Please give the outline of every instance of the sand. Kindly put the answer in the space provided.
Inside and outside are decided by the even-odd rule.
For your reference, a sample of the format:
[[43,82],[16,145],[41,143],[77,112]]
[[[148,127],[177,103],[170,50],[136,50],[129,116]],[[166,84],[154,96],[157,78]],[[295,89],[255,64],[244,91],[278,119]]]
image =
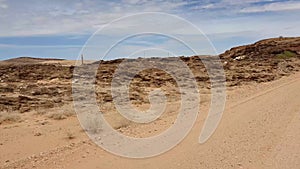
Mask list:
[[[24,114],[23,121],[17,123],[0,125],[0,168],[32,168],[49,169],[53,168],[80,169],[84,168],[93,169],[122,169],[126,168],[135,169],[151,169],[155,168],[160,169],[170,168],[177,169],[226,168],[248,168],[252,169],[263,168],[297,169],[300,165],[300,88],[300,73],[296,73],[271,82],[245,85],[232,88],[228,91],[226,106],[222,119],[216,131],[208,141],[203,144],[198,144],[198,137],[207,114],[208,102],[202,102],[201,110],[195,125],[190,133],[181,143],[171,150],[159,156],[143,159],[132,159],[120,157],[113,155],[94,144],[87,136],[80,126],[77,118],[73,116],[63,120],[55,120],[29,112]],[[145,129],[141,126],[128,125],[120,131],[130,133],[136,136],[144,136]],[[156,123],[148,126],[147,130],[152,131],[164,128],[170,123]],[[166,118],[166,122],[173,118]]]

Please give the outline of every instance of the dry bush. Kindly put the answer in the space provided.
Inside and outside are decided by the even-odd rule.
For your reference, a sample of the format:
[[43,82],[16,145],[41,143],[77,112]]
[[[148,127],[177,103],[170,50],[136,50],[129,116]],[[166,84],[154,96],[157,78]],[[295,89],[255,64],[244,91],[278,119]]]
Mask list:
[[15,112],[2,111],[4,112],[0,112],[0,124],[4,123],[5,122],[19,122],[21,119],[20,114],[19,114]]
[[55,120],[61,120],[66,119],[66,118],[74,115],[74,113],[69,111],[63,110],[58,110],[56,111],[51,113],[46,117],[48,117]]
[[68,139],[70,140],[75,139],[75,134],[69,130],[66,132],[66,134]]
[[130,121],[126,119],[127,120],[122,120],[118,122],[118,123],[113,126],[114,129],[118,130],[119,129],[128,127],[131,123]]
[[103,132],[103,127],[100,120],[92,116],[88,116],[88,118],[87,119],[83,121],[84,130],[87,132],[89,132],[91,134],[97,134],[101,132],[102,130]]
[[[47,115],[47,117],[55,120],[62,120],[72,116],[75,115],[75,112],[72,106],[73,105],[65,105],[61,107],[57,107],[47,110],[43,110],[37,111],[36,115],[37,114],[42,115]],[[51,113],[48,113],[49,112]]]
[[121,113],[115,112],[111,112],[109,113],[104,115],[105,120],[108,122],[111,127],[117,130],[123,128],[124,128],[132,124],[133,122],[127,119],[120,114]]
[[37,109],[39,110],[34,110],[32,111],[34,115],[43,115],[47,114],[47,110],[43,109]]
[[48,117],[55,120],[62,120],[67,118],[67,117],[64,113],[63,111],[58,111],[60,112],[55,112],[51,113],[46,117]]

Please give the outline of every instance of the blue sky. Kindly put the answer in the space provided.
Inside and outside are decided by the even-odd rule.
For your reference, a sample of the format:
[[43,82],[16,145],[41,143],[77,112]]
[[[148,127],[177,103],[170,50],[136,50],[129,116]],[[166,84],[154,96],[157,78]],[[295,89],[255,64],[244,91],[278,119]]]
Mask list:
[[[108,25],[112,21],[118,18],[142,12],[163,12],[181,17],[197,26],[210,40],[216,49],[217,53],[221,53],[230,48],[239,45],[251,43],[264,38],[283,36],[300,36],[300,1],[266,0],[205,0],[201,1],[191,0],[180,0],[172,1],[154,0],[155,1],[139,0],[102,1],[82,0],[29,0],[25,1],[17,0],[0,0],[0,60],[22,56],[46,57],[70,59],[76,59],[83,46],[88,39],[95,31]],[[160,35],[144,35],[146,36],[133,37],[120,44],[108,57],[108,59],[123,57],[128,57],[134,50],[139,51],[146,48],[148,52],[137,52],[137,55],[156,56],[166,56],[169,52],[156,50],[152,52],[148,50],[165,46],[172,54],[181,55],[188,55],[192,54],[180,47],[180,44]],[[107,31],[99,36],[103,42],[110,43],[123,37],[123,32],[130,28],[131,24],[125,24],[112,28],[116,30]],[[169,22],[177,32],[181,32],[186,39],[190,38],[191,43],[194,43],[194,48],[198,43],[200,48],[204,48],[197,54],[215,54],[209,50],[205,50],[205,46],[199,44],[205,43],[202,38],[197,39],[185,29],[180,26],[176,25],[176,22]],[[96,50],[105,50],[105,44],[96,44],[100,46]],[[141,25],[147,25],[145,20],[142,19],[137,22]],[[159,22],[155,24],[163,24]]]

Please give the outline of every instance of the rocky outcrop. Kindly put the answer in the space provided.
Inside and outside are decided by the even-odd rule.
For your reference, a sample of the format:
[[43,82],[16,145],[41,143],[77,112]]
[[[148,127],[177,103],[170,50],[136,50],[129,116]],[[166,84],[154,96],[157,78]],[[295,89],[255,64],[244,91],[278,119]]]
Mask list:
[[[49,108],[62,105],[72,101],[72,78],[79,75],[73,74],[74,66],[68,66],[55,63],[49,63],[45,64],[37,60],[21,58],[25,62],[19,63],[20,59],[16,59],[4,62],[0,62],[0,111],[7,110],[15,110],[23,112],[41,108]],[[241,85],[249,83],[258,83],[271,81],[300,70],[300,38],[274,38],[260,41],[250,45],[233,48],[220,55],[221,60],[226,76],[226,83],[228,87]],[[129,98],[134,104],[149,103],[148,97],[149,93],[155,88],[161,88],[165,93],[169,100],[172,101],[180,99],[178,85],[171,75],[159,69],[147,69],[136,74],[131,82],[130,87]],[[84,71],[87,70],[92,66],[98,66],[98,71],[96,77],[96,92],[97,99],[100,104],[113,102],[113,98],[111,94],[111,82],[118,67],[125,59],[119,59],[108,61],[99,61],[92,64],[88,64],[78,67]],[[212,56],[194,56],[190,57],[179,57],[189,68],[194,75],[200,89],[210,89],[210,78],[207,73],[207,70],[201,60],[209,60],[210,67],[216,67]],[[187,78],[185,74],[180,71],[180,68],[174,65],[177,58],[142,58],[125,60],[133,65],[140,62],[157,63],[163,66],[173,66],[173,71],[177,71],[182,77]],[[130,66],[122,71],[122,78],[128,78],[136,67]],[[92,78],[87,74],[85,74],[86,78]]]
[[292,55],[289,57],[299,57],[300,55],[300,38],[285,38],[281,37],[279,38],[274,38],[270,39],[262,40],[250,45],[235,47],[231,49],[220,55],[221,59],[232,59],[236,60],[247,59],[255,59],[276,58],[280,56],[282,54],[289,53]]

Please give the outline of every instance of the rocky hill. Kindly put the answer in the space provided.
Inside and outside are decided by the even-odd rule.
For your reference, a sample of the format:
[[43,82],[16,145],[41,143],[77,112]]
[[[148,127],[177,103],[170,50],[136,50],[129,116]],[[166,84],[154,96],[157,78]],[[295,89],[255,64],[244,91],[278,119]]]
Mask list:
[[237,60],[242,59],[253,59],[258,60],[256,59],[275,58],[273,59],[280,58],[284,58],[299,57],[300,55],[300,38],[298,37],[294,37],[288,38],[280,37],[278,38],[274,38],[270,39],[262,40],[250,45],[235,47],[231,49],[220,55],[221,59],[233,59]]
[[[61,106],[72,101],[72,81],[74,66],[62,64],[58,62],[52,63],[42,62],[38,59],[26,58],[21,58],[0,62],[0,111],[15,111],[24,112],[36,109],[43,109]],[[258,83],[271,81],[290,74],[300,69],[300,38],[274,38],[260,41],[250,45],[242,46],[233,48],[220,55],[221,61],[225,71],[228,87],[236,86],[251,83]],[[157,69],[149,69],[141,72],[135,77],[130,85],[130,100],[136,104],[148,102],[148,93],[155,88],[162,88],[167,94],[169,101],[172,101],[180,99],[177,85],[174,79],[167,73]],[[124,59],[107,61],[101,61],[81,66],[84,69],[94,65],[99,65],[96,83],[96,90],[97,98],[99,103],[110,103],[113,99],[110,92],[111,88],[111,81],[115,71]],[[198,56],[180,57],[192,71],[200,89],[210,90],[210,81],[205,67]],[[174,58],[141,58],[129,60],[133,63],[139,61],[144,61],[169,65],[174,64]],[[133,67],[124,70],[124,75],[129,74]],[[213,57],[206,56],[205,59],[212,59]]]
[[1,64],[11,64],[9,63],[13,64],[15,63],[22,64],[26,64],[39,63],[47,61],[62,61],[65,59],[61,59],[47,58],[41,58],[25,57],[20,57],[16,58],[5,60],[1,62],[0,63]]

